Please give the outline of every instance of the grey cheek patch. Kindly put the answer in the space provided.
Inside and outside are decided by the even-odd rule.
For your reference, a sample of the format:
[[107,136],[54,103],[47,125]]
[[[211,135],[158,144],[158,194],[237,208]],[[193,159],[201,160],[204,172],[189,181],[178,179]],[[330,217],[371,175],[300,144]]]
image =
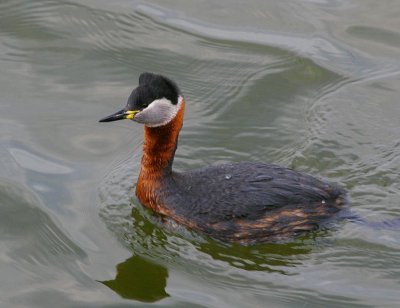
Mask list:
[[154,125],[158,123],[164,122],[166,117],[167,113],[161,106],[154,106],[154,107],[150,109],[146,109],[137,114],[135,118],[136,121],[143,124]]
[[161,126],[166,124],[172,120],[176,115],[182,103],[178,103],[178,105],[174,105],[168,100],[164,99],[160,99],[153,102],[147,108],[140,112],[135,116],[134,121],[144,124],[151,127]]

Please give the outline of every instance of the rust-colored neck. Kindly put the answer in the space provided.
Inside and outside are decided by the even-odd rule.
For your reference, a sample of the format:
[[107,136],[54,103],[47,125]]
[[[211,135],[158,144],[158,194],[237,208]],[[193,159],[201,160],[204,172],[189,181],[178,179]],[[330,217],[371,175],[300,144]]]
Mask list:
[[151,127],[145,126],[144,131],[144,138],[143,153],[140,173],[137,184],[136,190],[136,194],[141,202],[146,206],[156,210],[157,208],[157,198],[154,193],[156,188],[159,186],[161,179],[170,175],[172,171],[172,165],[177,145],[178,136],[183,123],[185,104],[184,100],[182,99],[180,108],[177,113],[174,119],[165,125],[157,127]]
[[184,108],[185,102],[182,100],[181,105],[174,119],[165,125],[157,127],[151,127],[145,126],[144,131],[144,137],[143,154],[141,164],[141,170],[140,175],[155,176],[164,176],[171,172],[173,160],[176,151],[178,135],[183,124]]

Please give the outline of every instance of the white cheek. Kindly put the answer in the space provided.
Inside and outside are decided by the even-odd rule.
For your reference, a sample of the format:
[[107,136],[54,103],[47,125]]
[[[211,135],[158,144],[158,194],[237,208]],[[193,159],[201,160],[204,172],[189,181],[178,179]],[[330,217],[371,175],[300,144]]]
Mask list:
[[136,115],[134,119],[138,122],[150,127],[156,127],[165,125],[171,121],[177,114],[182,105],[183,97],[179,96],[177,105],[173,105],[170,100],[164,98],[153,101],[149,106]]

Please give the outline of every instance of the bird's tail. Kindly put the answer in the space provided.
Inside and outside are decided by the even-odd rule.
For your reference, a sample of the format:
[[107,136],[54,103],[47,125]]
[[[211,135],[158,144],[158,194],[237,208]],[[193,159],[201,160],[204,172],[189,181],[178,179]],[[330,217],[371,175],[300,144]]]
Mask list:
[[362,225],[364,225],[370,228],[376,229],[393,230],[400,230],[400,217],[396,218],[388,219],[386,219],[382,221],[369,221],[362,217],[358,214],[351,211],[348,211],[348,212],[344,214],[343,218],[355,223]]
[[375,221],[367,221],[365,220],[360,223],[374,229],[396,230],[400,230],[400,218],[392,218],[394,219],[389,219],[381,221],[373,222]]

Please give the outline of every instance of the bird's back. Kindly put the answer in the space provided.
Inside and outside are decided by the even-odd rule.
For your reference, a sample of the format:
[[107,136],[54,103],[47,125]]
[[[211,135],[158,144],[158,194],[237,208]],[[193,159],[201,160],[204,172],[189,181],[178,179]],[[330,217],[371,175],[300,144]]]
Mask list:
[[191,228],[200,230],[207,233],[213,237],[229,241],[237,241],[246,243],[267,241],[283,238],[300,232],[317,229],[323,221],[330,217],[340,210],[345,202],[345,191],[330,183],[324,182],[311,176],[278,166],[258,163],[234,163],[208,167],[185,173],[174,173],[170,176],[164,178],[157,195],[163,208],[168,210],[169,216]]

